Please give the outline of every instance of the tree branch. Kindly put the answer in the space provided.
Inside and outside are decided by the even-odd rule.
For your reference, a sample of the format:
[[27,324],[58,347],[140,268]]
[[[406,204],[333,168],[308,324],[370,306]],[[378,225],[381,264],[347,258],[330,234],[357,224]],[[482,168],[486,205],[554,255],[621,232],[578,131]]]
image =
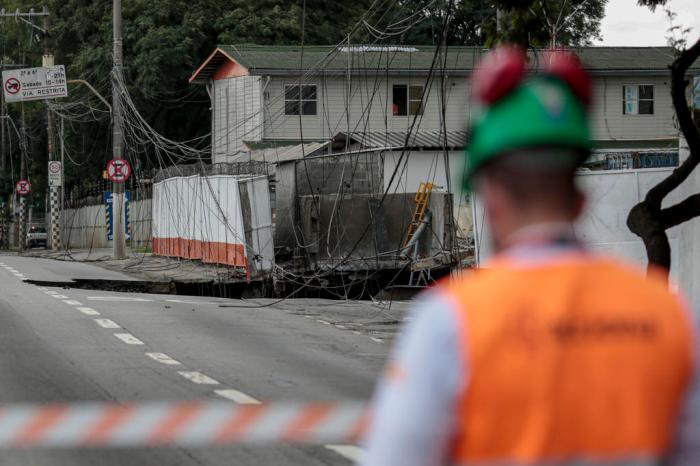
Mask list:
[[645,201],[660,209],[664,197],[678,187],[690,174],[700,162],[700,137],[693,120],[686,97],[687,82],[686,77],[687,70],[700,56],[700,38],[693,46],[683,51],[670,66],[671,72],[671,92],[673,104],[681,131],[685,137],[690,149],[690,156],[666,178],[655,186],[646,194]]
[[695,194],[675,205],[661,210],[660,215],[660,219],[664,229],[669,229],[692,219],[696,217],[700,216],[700,194]]

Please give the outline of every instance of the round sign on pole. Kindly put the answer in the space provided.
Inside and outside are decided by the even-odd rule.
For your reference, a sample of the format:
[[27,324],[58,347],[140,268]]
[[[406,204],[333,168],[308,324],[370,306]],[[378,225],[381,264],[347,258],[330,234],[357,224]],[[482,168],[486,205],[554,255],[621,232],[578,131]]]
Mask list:
[[31,184],[29,180],[19,180],[16,184],[16,191],[20,196],[24,196],[28,195],[31,191]]
[[61,163],[57,161],[51,161],[52,162],[49,162],[48,170],[49,168],[49,173],[54,174],[59,174],[61,171]]
[[117,183],[122,183],[128,180],[131,173],[131,169],[130,165],[127,160],[123,159],[113,159],[108,162],[107,167],[107,174],[110,180]]

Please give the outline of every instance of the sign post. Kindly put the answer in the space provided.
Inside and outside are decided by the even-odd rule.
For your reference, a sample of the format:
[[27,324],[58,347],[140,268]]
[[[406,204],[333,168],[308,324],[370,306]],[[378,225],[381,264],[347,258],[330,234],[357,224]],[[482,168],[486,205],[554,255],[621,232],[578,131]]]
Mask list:
[[62,182],[63,176],[62,163],[59,161],[48,161],[48,172],[49,176],[48,179],[50,187],[61,187],[63,183]]
[[109,179],[115,183],[123,183],[128,180],[131,174],[131,167],[128,161],[124,159],[113,159],[108,162],[107,167],[107,174]]
[[17,182],[15,187],[16,189],[17,194],[21,196],[26,196],[30,194],[31,192],[32,187],[30,182],[31,181],[22,179]]
[[5,98],[7,103],[50,99],[64,97],[68,96],[65,68],[62,64],[54,66],[2,71],[3,90]]

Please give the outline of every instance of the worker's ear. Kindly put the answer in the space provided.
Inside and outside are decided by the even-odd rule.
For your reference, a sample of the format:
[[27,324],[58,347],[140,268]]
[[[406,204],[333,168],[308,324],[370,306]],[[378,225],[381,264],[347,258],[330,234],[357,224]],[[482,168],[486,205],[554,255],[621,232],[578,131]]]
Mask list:
[[581,189],[577,185],[575,192],[575,196],[573,202],[574,203],[572,211],[573,218],[571,218],[571,221],[574,221],[581,217],[586,208],[587,200],[585,195]]

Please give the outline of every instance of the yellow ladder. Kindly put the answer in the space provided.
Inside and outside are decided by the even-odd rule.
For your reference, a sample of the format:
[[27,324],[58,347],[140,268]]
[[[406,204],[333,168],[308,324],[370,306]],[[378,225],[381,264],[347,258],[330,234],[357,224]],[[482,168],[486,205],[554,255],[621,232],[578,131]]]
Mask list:
[[415,196],[416,207],[414,213],[411,224],[410,223],[404,243],[404,248],[410,241],[423,220],[425,214],[432,190],[434,185],[431,183],[421,182]]

